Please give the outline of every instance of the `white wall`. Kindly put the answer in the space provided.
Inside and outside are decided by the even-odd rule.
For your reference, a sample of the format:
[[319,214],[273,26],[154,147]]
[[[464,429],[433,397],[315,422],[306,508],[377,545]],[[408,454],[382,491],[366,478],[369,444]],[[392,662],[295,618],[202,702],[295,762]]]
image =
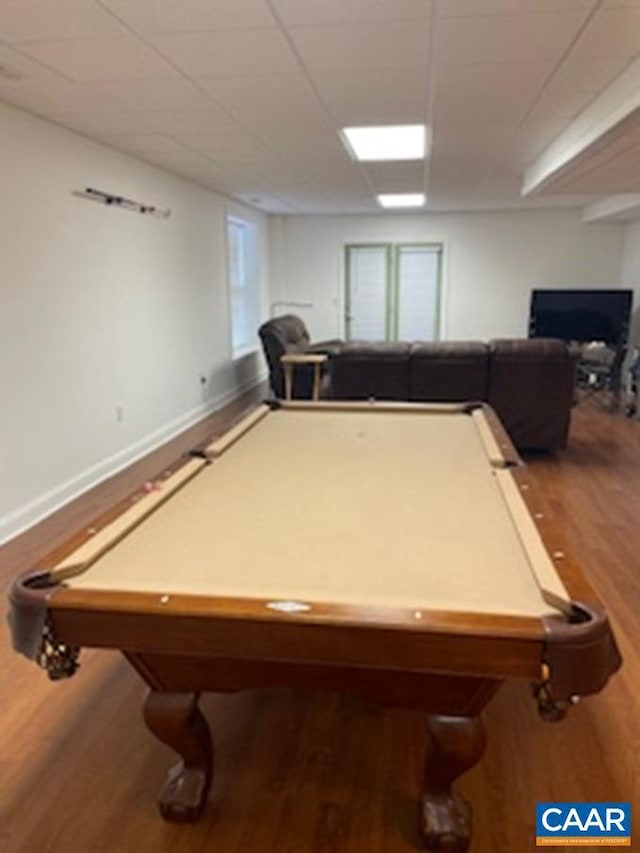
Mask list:
[[427,215],[314,217],[272,217],[270,223],[273,274],[278,283],[278,299],[313,303],[313,309],[299,309],[309,325],[312,338],[319,339],[344,334],[344,247],[346,243],[432,241],[443,241],[445,249],[442,337],[449,339],[484,339],[527,335],[530,290],[535,287],[615,287],[620,285],[623,226],[618,224],[584,225],[578,211],[538,211]]
[[[0,235],[0,541],[192,423],[256,381],[263,370],[262,356],[253,355],[235,363],[231,362],[225,253],[227,200],[168,173],[14,109],[0,106],[0,157],[2,225]],[[172,210],[171,218],[164,220],[78,199],[71,192],[89,186]],[[261,234],[263,315],[269,306],[265,217],[234,205],[230,209],[257,223]]]

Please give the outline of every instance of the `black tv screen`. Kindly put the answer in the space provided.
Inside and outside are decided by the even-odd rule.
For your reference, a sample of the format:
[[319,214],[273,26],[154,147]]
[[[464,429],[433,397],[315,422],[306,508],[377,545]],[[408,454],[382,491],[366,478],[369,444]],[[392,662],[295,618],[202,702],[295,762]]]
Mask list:
[[595,341],[602,342],[610,346],[624,346],[627,342],[632,306],[632,291],[621,289],[578,290],[566,289],[536,289],[532,291],[529,324],[529,336],[559,338],[566,341],[587,342]]

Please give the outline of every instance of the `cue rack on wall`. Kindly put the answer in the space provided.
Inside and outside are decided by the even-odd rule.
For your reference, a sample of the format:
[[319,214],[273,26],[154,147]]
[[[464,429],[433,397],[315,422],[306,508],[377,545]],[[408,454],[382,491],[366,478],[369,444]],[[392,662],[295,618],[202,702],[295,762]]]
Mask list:
[[120,196],[90,187],[86,187],[83,191],[74,190],[72,194],[78,197],[101,203],[110,206],[117,207],[139,213],[165,219],[171,215],[170,208],[162,209],[153,205],[145,204]]

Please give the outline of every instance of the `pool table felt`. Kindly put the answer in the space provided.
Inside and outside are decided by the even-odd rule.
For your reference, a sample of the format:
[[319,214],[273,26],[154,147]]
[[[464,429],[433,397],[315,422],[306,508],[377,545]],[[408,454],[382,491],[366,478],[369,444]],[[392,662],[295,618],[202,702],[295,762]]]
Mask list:
[[213,464],[193,460],[179,476],[175,492],[165,502],[162,490],[142,500],[162,504],[110,550],[108,528],[100,534],[108,549],[92,563],[90,556],[98,544],[92,541],[63,561],[62,572],[88,560],[88,568],[65,581],[71,588],[285,600],[542,617],[568,606],[568,595],[539,537],[510,472],[495,458],[495,445],[486,449],[488,427],[483,413],[440,410],[428,415],[412,410],[318,407],[311,409],[258,410],[246,425],[212,446]]

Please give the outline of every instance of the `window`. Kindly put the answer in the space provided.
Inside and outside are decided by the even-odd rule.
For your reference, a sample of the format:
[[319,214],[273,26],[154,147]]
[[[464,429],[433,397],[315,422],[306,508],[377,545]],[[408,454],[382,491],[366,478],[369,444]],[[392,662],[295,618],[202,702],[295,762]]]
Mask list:
[[257,230],[255,224],[230,216],[227,219],[228,261],[232,355],[236,357],[255,348],[259,313],[258,266],[257,259]]

